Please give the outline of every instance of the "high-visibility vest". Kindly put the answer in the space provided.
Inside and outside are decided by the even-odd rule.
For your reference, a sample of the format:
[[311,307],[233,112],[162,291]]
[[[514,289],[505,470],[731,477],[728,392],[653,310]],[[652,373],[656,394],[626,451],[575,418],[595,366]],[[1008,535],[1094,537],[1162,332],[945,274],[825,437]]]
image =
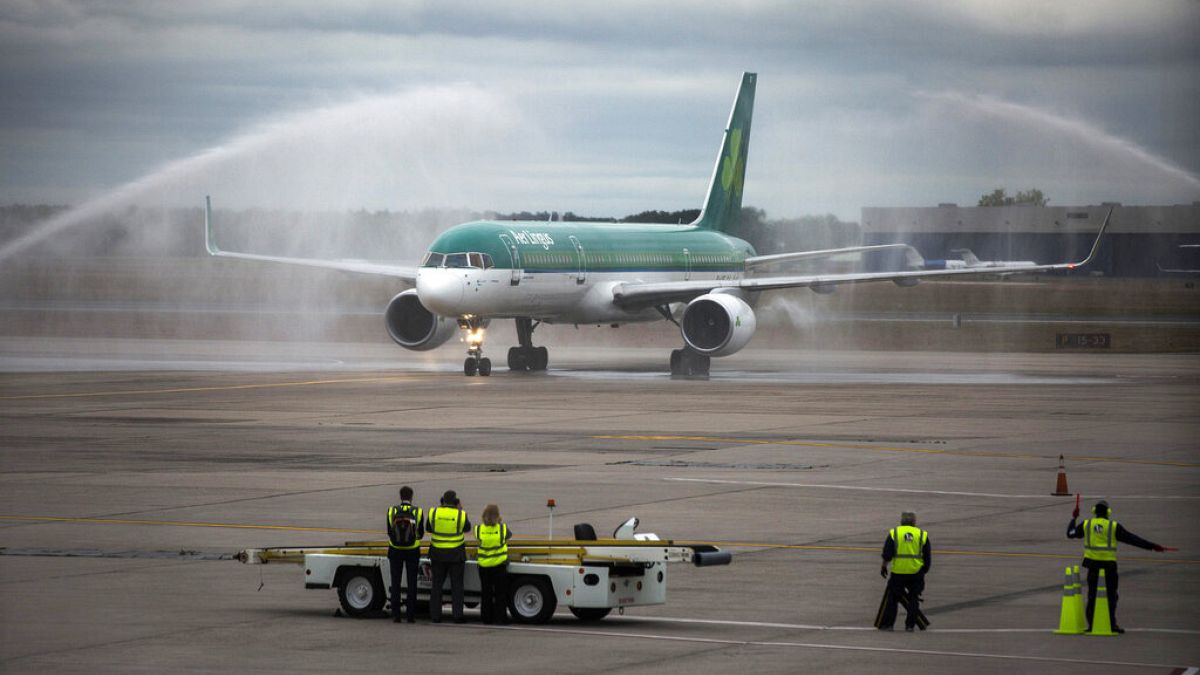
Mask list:
[[1103,561],[1116,561],[1117,542],[1115,536],[1117,525],[1116,521],[1097,517],[1084,520],[1082,526],[1084,530],[1084,558]]
[[401,504],[401,505],[389,507],[387,518],[389,537],[389,547],[394,549],[403,550],[410,550],[419,548],[420,544],[420,537],[417,538],[412,546],[397,546],[391,540],[391,535],[392,523],[399,509],[410,514],[414,520],[414,527],[418,527],[423,517],[423,510],[410,504]]
[[429,510],[428,522],[431,545],[436,548],[449,549],[465,546],[465,540],[464,531],[466,516],[465,512],[457,508],[441,506]]
[[508,547],[506,542],[509,536],[507,525],[502,523],[494,525],[475,525],[474,533],[478,543],[476,557],[479,567],[495,567],[507,562]]
[[920,571],[924,564],[923,555],[923,549],[928,537],[927,532],[913,526],[903,525],[889,531],[889,536],[895,544],[895,553],[891,563],[891,571],[896,574],[914,574]]

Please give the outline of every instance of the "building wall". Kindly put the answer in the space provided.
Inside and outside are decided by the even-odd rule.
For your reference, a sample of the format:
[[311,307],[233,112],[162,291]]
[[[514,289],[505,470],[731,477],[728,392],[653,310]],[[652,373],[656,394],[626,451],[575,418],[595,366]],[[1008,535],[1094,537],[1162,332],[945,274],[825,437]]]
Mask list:
[[[1040,263],[1079,261],[1086,256],[1111,205],[1042,207],[1023,205],[996,207],[963,207],[944,205],[936,207],[907,208],[865,207],[861,210],[864,244],[903,242],[916,247],[926,259],[957,258],[954,249],[970,248],[980,260],[1030,260]],[[1130,277],[1147,277],[1174,274],[1163,269],[1200,269],[1200,249],[1179,249],[1180,245],[1200,245],[1200,202],[1189,205],[1159,206],[1114,206],[1111,220],[1093,266],[1072,273]]]

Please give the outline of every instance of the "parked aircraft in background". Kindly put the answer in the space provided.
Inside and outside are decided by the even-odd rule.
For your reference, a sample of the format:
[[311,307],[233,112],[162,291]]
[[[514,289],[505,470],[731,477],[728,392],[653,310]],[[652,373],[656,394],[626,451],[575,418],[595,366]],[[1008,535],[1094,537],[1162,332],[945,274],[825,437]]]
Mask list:
[[980,260],[970,249],[964,248],[962,249],[952,249],[951,253],[959,255],[961,259],[925,259],[920,267],[929,270],[956,269],[990,268],[995,273],[1006,273],[1008,268],[1015,268],[1022,269],[1038,265],[1032,261]]
[[[549,359],[546,347],[533,345],[533,333],[541,323],[596,324],[667,321],[678,325],[684,345],[670,353],[672,375],[703,375],[709,372],[710,358],[734,354],[749,342],[757,327],[754,306],[761,292],[805,286],[823,294],[840,284],[885,281],[908,287],[923,279],[996,272],[994,268],[964,266],[954,269],[818,274],[756,273],[783,263],[879,249],[868,246],[758,256],[748,242],[728,234],[740,214],[757,75],[744,73],[723,138],[702,211],[695,222],[682,225],[606,223],[489,221],[470,222],[450,228],[435,239],[418,268],[372,262],[282,257],[220,250],[214,239],[210,200],[206,210],[206,243],[213,256],[302,265],[389,276],[410,287],[394,297],[385,309],[385,324],[392,339],[406,349],[427,350],[440,346],[461,329],[468,346],[464,374],[489,376],[493,364],[483,353],[485,329],[492,319],[515,319],[519,344],[508,349],[507,366],[512,371],[546,370]],[[1093,260],[1107,217],[1088,256],[1082,262],[1051,264],[1018,263],[1004,266],[1005,273],[1071,269]]]

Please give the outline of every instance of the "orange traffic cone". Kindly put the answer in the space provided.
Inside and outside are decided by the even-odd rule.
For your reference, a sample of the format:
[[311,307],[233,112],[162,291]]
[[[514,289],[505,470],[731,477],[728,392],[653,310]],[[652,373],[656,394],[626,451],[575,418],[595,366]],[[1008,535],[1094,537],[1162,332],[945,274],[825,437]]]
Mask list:
[[1058,471],[1055,492],[1051,494],[1054,496],[1071,496],[1068,487],[1064,464],[1064,456],[1060,454]]

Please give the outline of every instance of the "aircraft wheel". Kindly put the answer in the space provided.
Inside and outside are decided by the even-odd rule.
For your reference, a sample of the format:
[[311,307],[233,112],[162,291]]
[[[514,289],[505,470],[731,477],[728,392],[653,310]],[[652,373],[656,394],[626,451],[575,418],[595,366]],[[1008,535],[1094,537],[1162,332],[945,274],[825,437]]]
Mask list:
[[545,346],[534,348],[534,365],[533,370],[543,371],[546,370],[548,365],[548,350]]
[[477,361],[474,357],[468,357],[464,362],[463,372],[467,376],[475,376],[479,368],[479,365]]
[[671,351],[670,358],[670,372],[672,376],[682,374],[682,350],[676,349]]
[[510,370],[519,372],[523,372],[530,369],[530,356],[524,348],[518,347],[513,347],[509,354],[508,363]]
[[478,374],[481,376],[490,376],[492,368],[490,358],[484,357],[478,361]]

